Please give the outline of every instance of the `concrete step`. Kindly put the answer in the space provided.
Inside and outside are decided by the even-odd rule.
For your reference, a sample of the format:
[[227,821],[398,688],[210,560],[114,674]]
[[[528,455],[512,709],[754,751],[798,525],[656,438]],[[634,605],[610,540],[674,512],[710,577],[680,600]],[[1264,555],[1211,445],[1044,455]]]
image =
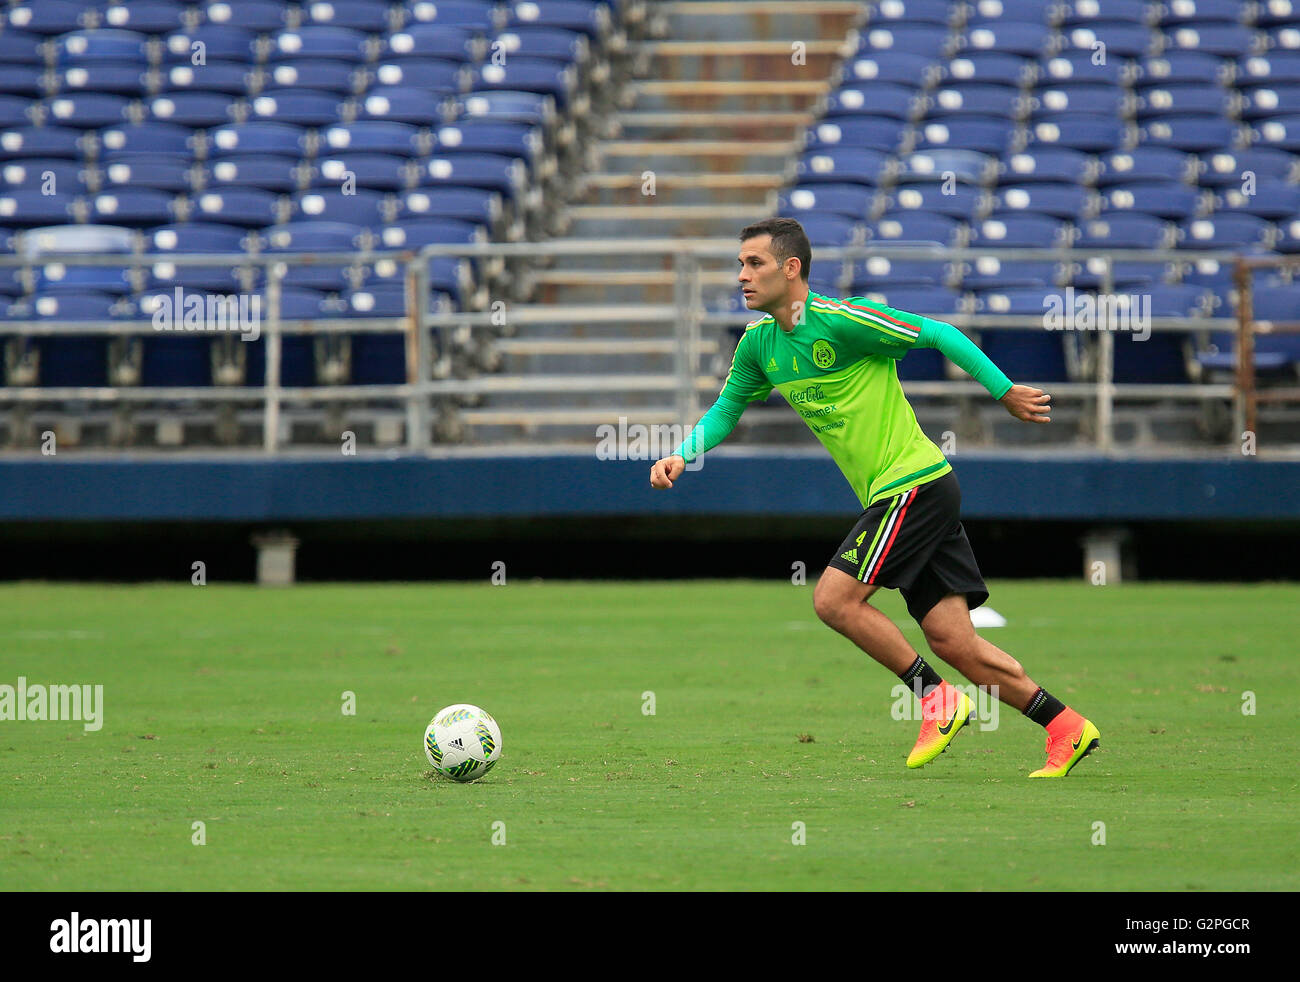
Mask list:
[[664,42],[657,46],[646,46],[633,60],[633,70],[637,76],[668,81],[735,81],[749,84],[770,82],[776,80],[827,79],[850,48],[845,43],[796,40],[787,42]]
[[651,12],[651,36],[723,41],[760,39],[789,42],[796,39],[816,40],[841,37],[851,28],[865,19],[869,5],[849,0],[801,0],[797,3],[780,0],[731,0],[727,2],[705,2],[701,0],[684,0],[656,4]]
[[616,114],[606,135],[609,139],[635,141],[684,138],[688,139],[717,138],[728,140],[777,141],[797,139],[802,131],[814,121],[814,114],[810,111],[771,112],[763,114],[732,112],[630,111]]
[[[746,204],[769,209],[775,206],[774,194],[790,181],[785,173],[709,174],[655,174],[653,184],[648,184],[643,172],[622,174],[603,172],[584,177],[572,203],[595,205],[641,205],[647,197],[659,204],[683,205],[724,204]],[[648,187],[654,194],[644,193]]]

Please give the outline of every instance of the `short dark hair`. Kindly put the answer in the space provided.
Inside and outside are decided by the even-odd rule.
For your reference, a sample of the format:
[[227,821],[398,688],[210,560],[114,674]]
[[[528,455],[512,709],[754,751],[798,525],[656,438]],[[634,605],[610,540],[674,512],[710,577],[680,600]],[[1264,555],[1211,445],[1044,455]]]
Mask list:
[[797,220],[790,218],[771,218],[750,225],[741,230],[739,238],[742,243],[748,239],[766,234],[771,236],[771,251],[778,262],[782,264],[791,257],[799,259],[801,264],[801,277],[805,282],[809,280],[811,263],[811,244],[802,226]]

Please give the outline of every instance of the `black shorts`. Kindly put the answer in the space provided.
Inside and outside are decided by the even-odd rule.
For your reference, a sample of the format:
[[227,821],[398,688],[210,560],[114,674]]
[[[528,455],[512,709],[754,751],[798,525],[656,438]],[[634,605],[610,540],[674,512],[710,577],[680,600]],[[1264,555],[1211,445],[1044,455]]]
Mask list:
[[828,565],[843,571],[868,584],[900,590],[907,604],[908,612],[918,623],[942,599],[951,593],[965,594],[969,609],[982,605],[989,596],[960,519],[960,488],[955,474],[951,473],[870,506],[862,514]]

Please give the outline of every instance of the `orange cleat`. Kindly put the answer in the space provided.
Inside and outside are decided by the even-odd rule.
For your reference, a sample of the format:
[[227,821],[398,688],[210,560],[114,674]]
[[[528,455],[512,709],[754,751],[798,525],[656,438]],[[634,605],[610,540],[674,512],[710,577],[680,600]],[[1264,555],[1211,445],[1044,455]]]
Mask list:
[[974,708],[970,698],[944,681],[921,700],[922,714],[922,724],[917,741],[907,759],[907,768],[920,768],[947,750],[949,744],[962,727],[966,725]]
[[1048,725],[1046,745],[1047,761],[1044,767],[1030,774],[1030,778],[1051,777],[1065,777],[1077,763],[1099,746],[1100,732],[1093,724],[1068,707]]

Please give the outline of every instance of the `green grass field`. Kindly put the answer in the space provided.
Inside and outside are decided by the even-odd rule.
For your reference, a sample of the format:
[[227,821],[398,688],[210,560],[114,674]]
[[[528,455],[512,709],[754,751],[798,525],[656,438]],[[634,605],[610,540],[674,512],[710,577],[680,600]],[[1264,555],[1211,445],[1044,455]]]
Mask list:
[[[88,733],[80,722],[0,721],[0,881],[10,890],[733,890],[1298,890],[1295,760],[1286,751],[1300,680],[1300,587],[1275,585],[1090,585],[1055,582],[994,582],[991,603],[1010,623],[984,633],[1023,662],[1033,678],[1099,724],[1103,745],[1064,781],[1026,780],[1043,761],[1043,731],[1004,705],[996,729],[967,728],[944,756],[918,772],[903,767],[919,724],[891,718],[893,677],[814,618],[811,586],[749,581],[687,583],[554,583],[302,586],[276,592],[248,586],[0,586],[0,684],[103,684],[104,727]],[[431,775],[420,741],[434,711],[460,700],[482,705],[502,724],[504,759],[481,783],[460,785]],[[894,593],[879,600],[917,646],[924,642]],[[356,715],[343,715],[343,693],[355,693]],[[1255,693],[1256,715],[1242,713],[1245,692]]]

